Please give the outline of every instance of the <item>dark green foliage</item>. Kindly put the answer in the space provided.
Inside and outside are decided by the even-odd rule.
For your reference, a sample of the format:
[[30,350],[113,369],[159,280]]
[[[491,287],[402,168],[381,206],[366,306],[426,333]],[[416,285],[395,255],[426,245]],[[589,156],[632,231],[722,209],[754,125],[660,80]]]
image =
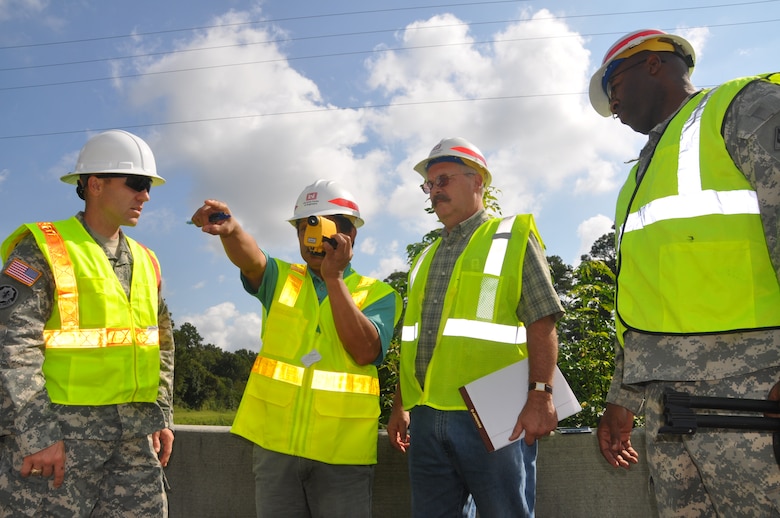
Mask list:
[[211,344],[203,344],[203,339],[192,324],[186,322],[179,328],[174,328],[174,337],[176,345],[175,356],[174,401],[177,406],[194,410],[219,410],[236,409],[242,395],[255,355],[247,350],[240,350],[234,353],[225,351]]
[[614,302],[614,275],[607,265],[599,260],[584,260],[573,272],[574,284],[562,299],[566,313],[558,324],[559,352],[558,365],[583,407],[582,411],[562,421],[560,426],[596,426],[599,418],[605,407],[605,400],[614,368],[614,354],[615,332],[613,316]]

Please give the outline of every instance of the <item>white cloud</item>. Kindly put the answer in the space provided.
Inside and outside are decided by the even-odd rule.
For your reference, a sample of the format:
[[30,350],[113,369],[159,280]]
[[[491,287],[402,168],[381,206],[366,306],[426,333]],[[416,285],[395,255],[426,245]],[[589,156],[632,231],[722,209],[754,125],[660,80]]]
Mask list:
[[[274,43],[256,44],[279,36],[273,26],[258,29],[244,23],[256,18],[256,14],[232,11],[212,21],[213,27],[199,32],[192,40],[179,43],[178,53],[135,61],[136,71],[147,74],[131,84],[128,90],[130,100],[138,109],[151,112],[157,121],[209,120],[206,124],[167,125],[148,137],[162,171],[170,163],[187,169],[193,210],[206,198],[225,199],[246,230],[257,237],[260,246],[283,255],[295,253],[295,236],[286,220],[292,216],[295,201],[302,188],[320,178],[340,180],[356,195],[364,220],[378,210],[377,193],[384,181],[378,171],[387,159],[381,150],[372,150],[361,156],[352,150],[366,140],[361,110],[339,109],[324,102],[316,84],[291,67],[279,45]],[[185,69],[190,71],[174,73],[164,72]],[[188,51],[206,47],[211,50]]]
[[[382,53],[367,62],[370,86],[381,92],[393,103],[418,103],[411,107],[399,107],[366,114],[372,126],[385,140],[406,142],[409,157],[397,166],[401,183],[392,194],[389,210],[399,217],[408,214],[419,214],[423,197],[410,195],[420,181],[410,171],[413,164],[425,156],[440,138],[463,135],[483,151],[494,177],[494,185],[502,191],[499,202],[504,213],[539,211],[548,200],[545,195],[574,185],[583,195],[615,188],[615,169],[604,162],[609,159],[628,159],[635,148],[632,132],[596,115],[585,96],[577,94],[586,90],[590,56],[581,37],[544,9],[534,14],[524,10],[524,20],[512,23],[490,37],[491,44],[477,44],[467,25],[452,15],[443,15],[412,23],[398,36],[399,44],[408,49]],[[431,228],[431,222],[418,217],[413,220],[402,218],[410,225]],[[447,104],[427,102],[435,100],[477,98],[483,100]]]
[[606,216],[600,214],[584,221],[577,227],[577,234],[579,238],[579,245],[576,263],[579,263],[579,257],[584,254],[588,254],[594,242],[602,236],[611,232],[613,223],[612,219]]
[[697,62],[704,56],[705,52],[706,44],[711,37],[711,33],[708,27],[699,27],[689,28],[681,27],[674,32],[690,42],[695,52]]
[[372,237],[369,237],[365,239],[361,239],[359,245],[358,243],[358,248],[360,252],[368,255],[374,255],[377,250],[377,243],[376,239]]
[[241,349],[246,349],[252,351],[258,351],[260,342],[261,318],[258,314],[252,312],[241,314],[233,303],[225,302],[209,308],[202,314],[194,315],[184,315],[181,320],[192,324],[203,338],[204,343],[215,345],[227,351],[235,351]]

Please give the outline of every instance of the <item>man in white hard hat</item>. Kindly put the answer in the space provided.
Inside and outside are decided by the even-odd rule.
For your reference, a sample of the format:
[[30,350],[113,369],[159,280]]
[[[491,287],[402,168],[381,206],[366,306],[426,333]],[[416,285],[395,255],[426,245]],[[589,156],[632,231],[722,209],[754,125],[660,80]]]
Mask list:
[[[414,169],[424,178],[422,186],[443,226],[441,237],[416,257],[410,270],[407,307],[402,332],[400,383],[387,429],[392,446],[403,452],[408,451],[412,498],[412,514],[415,518],[475,516],[475,509],[484,517],[528,517],[534,515],[537,439],[547,435],[557,426],[557,414],[551,399],[558,346],[555,324],[564,312],[553,286],[540,235],[530,214],[493,219],[485,212],[483,201],[484,190],[493,179],[480,149],[460,137],[443,139]],[[530,385],[527,401],[517,418],[510,440],[524,438],[494,452],[487,451],[458,388],[526,357],[529,362]]]
[[780,476],[770,431],[699,428],[691,435],[676,435],[664,430],[664,391],[672,390],[693,396],[748,399],[780,399],[780,283],[780,221],[780,74],[766,74],[732,80],[712,89],[696,89],[689,79],[696,61],[692,46],[682,37],[649,28],[623,36],[608,51],[590,83],[590,100],[597,113],[612,116],[649,138],[618,197],[616,213],[617,286],[616,323],[618,338],[614,376],[598,431],[599,443],[604,458],[613,466],[627,468],[639,458],[629,439],[635,414],[644,411],[648,462],[660,516],[771,516],[780,511]]
[[[263,304],[262,348],[256,359],[231,431],[252,441],[256,490],[255,499],[258,518],[327,516],[347,518],[371,516],[372,486],[380,410],[378,367],[383,360],[402,309],[401,297],[386,283],[360,275],[350,267],[357,230],[364,223],[353,195],[336,181],[318,180],[304,189],[299,196],[290,222],[296,229],[303,264],[292,264],[267,254],[240,225],[225,203],[207,199],[191,218],[206,233],[219,236],[228,258],[239,268],[244,289]],[[318,237],[310,227],[325,227],[327,222],[336,228]]]
[[0,503],[0,516],[26,516],[31,512],[39,516],[168,516],[163,469],[170,457],[173,442],[172,413],[174,343],[170,316],[160,292],[161,281],[160,264],[152,251],[125,235],[121,226],[135,226],[150,195],[151,187],[165,182],[157,173],[153,153],[141,138],[120,130],[111,130],[92,137],[81,150],[75,170],[61,179],[77,186],[78,196],[85,200],[85,210],[67,220],[24,224],[2,243],[3,268],[0,277]]

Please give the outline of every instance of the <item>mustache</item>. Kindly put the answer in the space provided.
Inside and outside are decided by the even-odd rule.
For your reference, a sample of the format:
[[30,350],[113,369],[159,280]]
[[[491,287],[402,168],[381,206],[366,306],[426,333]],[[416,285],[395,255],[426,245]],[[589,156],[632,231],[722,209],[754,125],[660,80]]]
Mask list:
[[450,201],[450,198],[444,194],[440,193],[430,198],[431,199],[431,203],[435,206],[438,202],[442,201],[446,202]]

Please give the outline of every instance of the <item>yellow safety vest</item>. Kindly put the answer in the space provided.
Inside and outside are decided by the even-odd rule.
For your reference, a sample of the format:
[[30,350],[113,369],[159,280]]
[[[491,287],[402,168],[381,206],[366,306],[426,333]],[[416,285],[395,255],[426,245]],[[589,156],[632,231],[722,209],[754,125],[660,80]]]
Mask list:
[[459,392],[460,387],[478,378],[523,359],[527,356],[525,327],[516,314],[522,288],[522,269],[529,235],[532,231],[538,241],[542,242],[531,215],[519,215],[501,219],[492,219],[482,224],[472,236],[466,248],[456,262],[446,293],[434,352],[427,370],[423,391],[416,376],[415,363],[424,295],[430,265],[441,238],[418,255],[409,274],[408,300],[402,332],[400,379],[404,408],[408,410],[417,405],[426,405],[441,410],[464,410],[466,406]]
[[43,367],[47,391],[51,401],[58,404],[91,406],[137,402],[155,402],[158,394],[160,364],[159,335],[157,326],[159,263],[152,252],[129,238],[127,240],[134,259],[130,299],[129,301],[103,250],[90,236],[76,217],[52,223],[46,222],[22,225],[1,246],[4,261],[22,238],[31,232],[50,266],[55,284],[53,311],[44,328],[45,357]]
[[[649,333],[678,334],[722,333],[780,327],[780,287],[768,253],[756,194],[743,174],[735,166],[726,149],[721,132],[722,123],[729,105],[740,90],[760,77],[748,77],[728,82],[713,90],[700,92],[681,109],[664,132],[640,184],[636,184],[637,165],[633,169],[619,195],[616,215],[618,266],[616,302],[618,335],[621,344],[626,329]],[[769,80],[778,83],[779,74]]]
[[[276,260],[280,272],[271,306],[263,313],[262,348],[255,361],[231,431],[269,450],[333,464],[367,465],[376,463],[376,450],[380,389],[377,368],[373,365],[357,365],[344,348],[337,334],[329,299],[319,302],[312,279],[307,274],[306,265],[290,264]],[[393,292],[396,304],[395,321],[399,320],[402,304],[399,295],[387,284],[353,273],[344,279],[357,307],[363,309]]]

